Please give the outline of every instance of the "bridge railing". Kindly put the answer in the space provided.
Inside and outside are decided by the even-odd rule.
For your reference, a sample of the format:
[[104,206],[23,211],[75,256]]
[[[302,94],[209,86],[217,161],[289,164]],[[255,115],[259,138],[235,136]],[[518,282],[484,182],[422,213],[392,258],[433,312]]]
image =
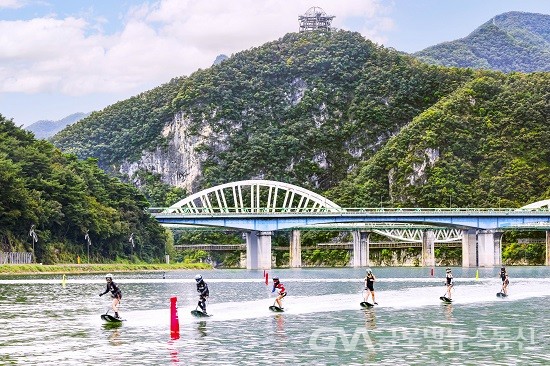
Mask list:
[[242,250],[246,250],[246,244],[191,244],[187,245],[174,245],[175,250],[195,250],[216,251],[229,251]]
[[32,253],[30,252],[0,252],[0,265],[3,264],[28,264],[32,263]]
[[327,213],[354,214],[366,214],[371,213],[376,214],[385,213],[392,214],[413,213],[438,214],[447,212],[452,214],[463,213],[467,214],[478,213],[509,213],[546,212],[550,211],[549,207],[535,208],[435,208],[388,208],[384,207],[376,208],[306,208],[302,207],[294,208],[229,208],[225,207],[221,208],[210,207],[206,208],[198,207],[193,208],[183,207],[179,208],[161,207],[153,207],[148,209],[150,213],[154,214],[171,215],[180,215],[184,214],[197,215],[236,214],[323,214]]
[[[246,244],[190,244],[188,245],[176,245],[173,247],[177,250],[193,250],[216,251],[235,251],[237,250],[242,251],[246,250]],[[301,251],[320,249],[345,250],[353,250],[353,242],[336,242],[334,243],[318,243],[312,246],[302,246]],[[372,249],[403,248],[421,247],[422,243],[406,242],[402,241],[400,242],[377,242],[369,243],[369,247]],[[444,243],[435,243],[435,247],[459,247],[463,244],[460,242],[448,242]],[[272,250],[283,251],[288,251],[289,247],[273,247]]]

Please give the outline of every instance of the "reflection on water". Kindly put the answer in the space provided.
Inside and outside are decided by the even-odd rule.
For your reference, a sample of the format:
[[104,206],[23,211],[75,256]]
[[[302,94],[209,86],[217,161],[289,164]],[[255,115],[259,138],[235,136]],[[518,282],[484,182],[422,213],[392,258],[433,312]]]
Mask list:
[[[11,276],[8,280],[0,279],[0,364],[43,365],[164,365],[175,364],[196,365],[270,365],[277,364],[300,365],[413,365],[446,364],[453,365],[550,364],[550,344],[547,340],[550,315],[547,305],[550,289],[549,268],[509,268],[512,281],[510,296],[502,300],[495,296],[501,285],[495,269],[480,269],[480,281],[475,281],[475,270],[455,269],[457,284],[452,305],[441,304],[441,278],[431,278],[427,269],[377,268],[377,299],[381,305],[371,309],[360,309],[363,269],[277,270],[291,294],[285,300],[285,313],[274,314],[267,309],[275,299],[263,282],[262,271],[217,270],[203,273],[208,279],[211,292],[209,308],[214,317],[199,320],[191,316],[190,311],[196,307],[196,287],[190,271],[167,272],[163,281],[163,273],[118,274],[125,296],[123,307],[125,321],[114,328],[102,322],[99,316],[107,303],[97,296],[97,287],[105,280],[100,276],[89,275],[69,276],[63,289],[57,276]],[[178,296],[180,339],[170,339],[170,297]],[[318,334],[320,347],[312,348],[313,334]]]
[[275,324],[275,330],[274,334],[277,341],[285,341],[287,340],[287,336],[285,330],[285,316],[282,314],[278,314],[274,315],[273,320]]
[[365,328],[371,330],[376,329],[376,316],[374,308],[368,308],[363,310],[365,317]]
[[450,322],[454,321],[455,320],[453,316],[453,304],[451,303],[447,304],[443,304],[445,319]]
[[179,352],[174,340],[170,340],[169,342],[168,340],[168,349],[170,356],[171,363],[175,364],[179,364]]
[[120,331],[119,329],[114,329],[109,337],[110,344],[114,346],[119,346],[123,344],[123,343],[120,338]]
[[206,321],[199,321],[198,324],[197,328],[199,336],[202,337],[206,337],[207,335],[207,325]]

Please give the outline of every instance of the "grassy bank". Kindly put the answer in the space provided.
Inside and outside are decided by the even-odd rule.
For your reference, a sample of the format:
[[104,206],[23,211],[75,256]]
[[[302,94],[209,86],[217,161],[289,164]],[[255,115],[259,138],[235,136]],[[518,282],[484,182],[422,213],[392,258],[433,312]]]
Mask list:
[[0,274],[55,274],[78,273],[92,273],[115,272],[157,271],[165,271],[187,269],[208,269],[212,268],[209,264],[203,263],[175,263],[173,264],[78,264],[67,264],[45,265],[38,264],[16,265],[0,265]]

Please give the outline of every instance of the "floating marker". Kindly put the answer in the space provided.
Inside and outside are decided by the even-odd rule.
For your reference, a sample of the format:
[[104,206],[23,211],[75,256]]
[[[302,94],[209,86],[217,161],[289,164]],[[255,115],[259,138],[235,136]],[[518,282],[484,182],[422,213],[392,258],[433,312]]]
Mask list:
[[171,320],[170,324],[171,336],[172,339],[179,339],[179,320],[177,310],[177,297],[171,297],[170,302],[171,300]]
[[267,272],[265,274],[265,281],[266,287],[269,283],[268,278],[269,276]]
[[431,275],[433,278],[434,274],[434,269],[432,266],[431,271]]
[[476,270],[476,280],[479,280],[479,272],[480,271]]
[[65,288],[66,286],[66,277],[64,273],[62,277],[62,280],[61,284],[62,282],[62,287]]

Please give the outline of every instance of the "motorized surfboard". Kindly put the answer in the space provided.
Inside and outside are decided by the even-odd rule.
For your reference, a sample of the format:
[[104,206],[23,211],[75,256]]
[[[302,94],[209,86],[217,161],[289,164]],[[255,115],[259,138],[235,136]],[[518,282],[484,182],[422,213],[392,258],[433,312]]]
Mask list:
[[198,317],[209,317],[212,315],[202,312],[204,311],[196,310],[192,310],[191,313],[193,316]]
[[268,307],[270,308],[269,309],[274,312],[284,312],[284,309],[281,308],[277,306],[273,305]]
[[364,308],[369,308],[374,307],[374,304],[367,302],[362,302],[361,301],[360,306]]
[[102,314],[101,317],[101,319],[109,323],[120,323],[125,320],[123,319],[117,318],[108,314]]

